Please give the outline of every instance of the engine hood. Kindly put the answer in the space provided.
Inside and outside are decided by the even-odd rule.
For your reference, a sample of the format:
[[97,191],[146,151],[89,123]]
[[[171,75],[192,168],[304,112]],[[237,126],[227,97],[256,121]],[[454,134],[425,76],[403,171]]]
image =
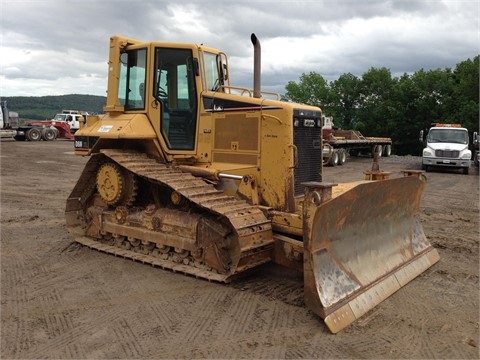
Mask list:
[[449,150],[454,151],[454,150],[458,151],[462,151],[466,149],[468,149],[468,144],[447,143],[443,143],[437,142],[439,143],[432,143],[430,142],[426,145],[430,148],[434,150]]

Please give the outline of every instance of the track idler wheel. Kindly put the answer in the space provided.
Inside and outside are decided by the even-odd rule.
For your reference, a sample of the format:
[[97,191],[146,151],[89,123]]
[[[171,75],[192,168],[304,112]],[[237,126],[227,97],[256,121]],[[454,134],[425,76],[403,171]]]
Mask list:
[[136,176],[132,173],[124,169],[117,164],[112,162],[108,162],[101,165],[97,172],[96,181],[97,191],[104,202],[112,206],[123,205],[127,206],[132,205],[137,194],[137,183]]

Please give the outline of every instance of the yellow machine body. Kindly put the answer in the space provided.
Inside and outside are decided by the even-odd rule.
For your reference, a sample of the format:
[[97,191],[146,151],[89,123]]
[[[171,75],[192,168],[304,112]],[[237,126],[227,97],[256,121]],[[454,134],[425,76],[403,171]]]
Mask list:
[[115,254],[219,282],[227,282],[247,271],[268,262],[275,262],[303,272],[305,281],[305,301],[308,307],[323,318],[332,332],[339,331],[438,261],[438,254],[428,242],[418,219],[419,204],[426,180],[423,174],[348,184],[325,184],[322,180],[321,108],[285,102],[259,89],[259,41],[252,35],[255,52],[254,90],[231,86],[227,56],[218,50],[200,45],[141,41],[115,36],[110,39],[109,74],[105,114],[87,117],[75,135],[75,153],[91,157],[67,201],[66,212],[67,226],[78,242],[104,252]]

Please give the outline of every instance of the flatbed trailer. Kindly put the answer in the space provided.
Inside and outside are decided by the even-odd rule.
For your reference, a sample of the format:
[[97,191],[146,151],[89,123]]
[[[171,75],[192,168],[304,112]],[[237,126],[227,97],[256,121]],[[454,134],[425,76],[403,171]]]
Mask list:
[[[63,138],[73,140],[74,136],[71,132],[69,124],[65,122],[52,120],[41,120],[37,121],[30,121],[26,122],[24,126],[17,128],[25,131],[24,139],[19,133],[17,136],[17,140],[24,140],[37,141],[42,139],[46,141],[50,141],[54,140],[58,138]],[[31,129],[35,128],[39,130],[41,135],[39,138],[38,133],[32,135]]]
[[323,153],[324,164],[332,166],[343,165],[346,161],[348,155],[355,156],[364,152],[373,155],[377,153],[382,156],[390,157],[392,150],[392,139],[387,137],[368,137],[364,136],[358,131],[337,129],[333,128],[333,122],[331,117],[324,117],[324,126],[322,130],[323,146],[324,146]]

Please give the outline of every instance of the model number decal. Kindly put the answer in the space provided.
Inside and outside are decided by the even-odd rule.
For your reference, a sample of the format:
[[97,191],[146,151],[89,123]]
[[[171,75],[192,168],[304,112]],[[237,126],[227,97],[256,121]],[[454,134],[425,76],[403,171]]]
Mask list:
[[98,130],[97,132],[101,132],[103,133],[108,132],[112,129],[113,125],[102,125]]

